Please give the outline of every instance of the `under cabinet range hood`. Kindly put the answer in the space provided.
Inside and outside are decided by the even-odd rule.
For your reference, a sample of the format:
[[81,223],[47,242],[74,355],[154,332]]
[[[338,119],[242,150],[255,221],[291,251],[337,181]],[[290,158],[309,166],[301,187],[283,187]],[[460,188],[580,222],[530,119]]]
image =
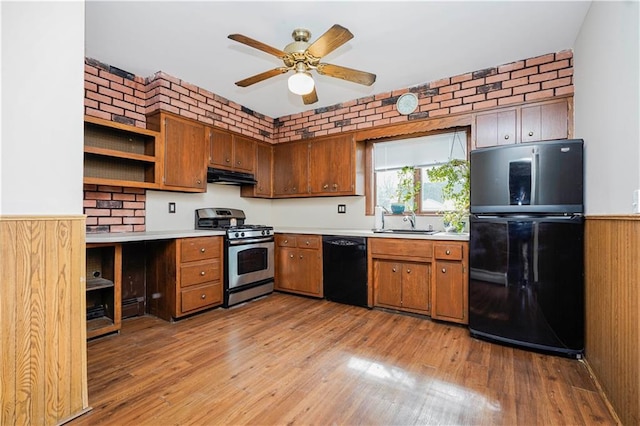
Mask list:
[[207,183],[216,183],[240,185],[255,185],[257,182],[253,174],[226,170],[214,168],[209,167],[207,171]]

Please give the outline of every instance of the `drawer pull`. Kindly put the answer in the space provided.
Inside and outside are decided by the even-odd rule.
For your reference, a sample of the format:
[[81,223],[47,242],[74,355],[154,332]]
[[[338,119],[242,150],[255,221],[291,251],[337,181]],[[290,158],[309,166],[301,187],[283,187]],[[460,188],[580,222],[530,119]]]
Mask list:
[[310,245],[310,241],[307,240],[305,244],[308,245]]
[[328,189],[328,184],[324,184],[323,187],[323,189]]
[[203,276],[205,275],[205,271],[201,271],[200,275]]
[[450,250],[446,250],[445,254],[446,252],[446,255],[450,255],[451,254]]
[[441,272],[442,270],[442,273],[446,273],[446,268],[442,268]]
[[205,300],[206,298],[206,294],[202,294],[201,297],[202,300]]
[[205,248],[204,247],[200,249],[201,254],[202,253],[205,253]]

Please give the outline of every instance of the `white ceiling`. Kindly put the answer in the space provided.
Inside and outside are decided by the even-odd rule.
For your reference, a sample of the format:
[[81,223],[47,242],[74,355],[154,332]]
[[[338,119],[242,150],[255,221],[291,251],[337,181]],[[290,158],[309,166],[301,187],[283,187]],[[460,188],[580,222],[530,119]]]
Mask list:
[[[572,48],[591,1],[546,2],[502,1],[483,2],[451,1],[445,2],[423,1],[400,2],[342,1],[321,2],[301,0],[295,2],[195,1],[96,1],[88,0],[85,5],[85,55],[145,78],[162,71],[268,116],[274,118],[359,98],[422,84],[439,79],[553,52]],[[335,23],[348,28],[355,37],[325,57],[321,61],[375,73],[378,80],[369,87],[314,73],[319,101],[311,106],[303,105],[301,98],[287,91],[287,75],[280,75],[245,88],[237,87],[233,82],[282,65],[278,58],[228,39],[227,34],[239,33],[280,49],[290,42],[293,29],[301,27],[311,30],[311,43]]]

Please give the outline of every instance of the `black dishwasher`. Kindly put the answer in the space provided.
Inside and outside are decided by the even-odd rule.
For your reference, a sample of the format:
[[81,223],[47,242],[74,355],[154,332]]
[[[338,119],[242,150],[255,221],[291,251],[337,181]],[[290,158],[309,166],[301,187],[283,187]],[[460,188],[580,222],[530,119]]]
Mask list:
[[367,290],[367,242],[365,237],[323,236],[323,282],[324,296],[327,300],[350,305],[366,307],[368,299]]

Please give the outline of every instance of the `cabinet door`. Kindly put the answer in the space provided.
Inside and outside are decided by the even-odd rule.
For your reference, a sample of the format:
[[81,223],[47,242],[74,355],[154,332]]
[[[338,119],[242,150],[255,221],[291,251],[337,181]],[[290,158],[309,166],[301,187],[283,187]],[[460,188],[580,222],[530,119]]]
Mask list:
[[209,166],[216,168],[231,169],[233,166],[233,145],[232,136],[230,133],[212,128],[208,128],[210,153],[209,158]]
[[400,265],[402,268],[402,308],[423,313],[429,313],[430,288],[429,269],[429,265],[422,263],[403,263]]
[[395,308],[400,308],[402,305],[402,264],[398,262],[383,260],[374,260],[374,306],[383,306]]
[[233,166],[235,170],[248,173],[254,173],[255,171],[256,152],[255,151],[256,143],[254,140],[236,135],[233,139]]
[[255,176],[257,181],[255,188],[255,194],[259,196],[271,197],[272,175],[272,168],[271,168],[273,156],[273,149],[272,145],[259,143],[258,142],[256,152],[257,157],[256,168],[256,172]]
[[517,114],[515,109],[478,115],[476,118],[476,148],[516,143]]
[[177,187],[201,189],[203,192],[206,185],[206,140],[203,126],[189,121],[168,116],[164,118],[165,152],[164,185]]
[[310,189],[312,194],[331,193],[343,193],[348,194],[353,192],[354,188],[354,178],[355,173],[354,164],[354,145],[350,136],[340,136],[327,139],[311,142],[309,150],[310,164],[309,162]]
[[295,290],[310,295],[322,297],[322,260],[321,251],[318,249],[298,249],[297,254],[298,268],[296,276],[296,286]]
[[522,122],[521,142],[525,142],[543,140],[566,139],[568,136],[568,109],[566,100],[561,101],[531,106],[523,106],[521,110]]
[[467,285],[462,262],[444,261],[438,260],[435,265],[435,274],[433,288],[432,318],[463,323],[467,323],[466,313]]
[[275,289],[290,290],[294,290],[296,287],[296,279],[298,266],[297,257],[297,250],[293,247],[277,247],[276,258],[275,285]]
[[298,143],[277,144],[274,148],[274,195],[279,196],[294,196],[308,193],[308,142],[296,142]]

